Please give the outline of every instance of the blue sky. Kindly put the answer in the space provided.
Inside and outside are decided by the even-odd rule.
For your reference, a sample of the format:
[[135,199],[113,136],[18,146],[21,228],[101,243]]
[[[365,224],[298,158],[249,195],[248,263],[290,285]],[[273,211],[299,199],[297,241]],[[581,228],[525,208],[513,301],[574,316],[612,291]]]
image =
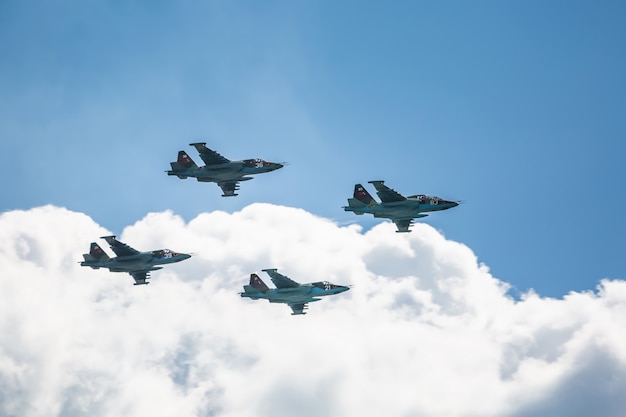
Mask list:
[[[54,3],[5,1],[0,4],[0,167],[4,181],[0,211],[52,204],[83,212],[116,234],[149,213],[168,209],[188,220],[204,212],[222,210],[233,213],[257,201],[297,207],[345,225],[355,221],[367,228],[380,222],[341,211],[356,182],[380,179],[403,194],[425,193],[466,202],[456,209],[432,215],[424,221],[472,249],[493,275],[523,292],[533,288],[543,296],[561,297],[571,291],[593,289],[602,278],[624,278],[624,183],[626,68],[626,6],[620,2],[551,1],[499,2],[307,2],[69,2]],[[200,140],[232,160],[254,157],[290,163],[286,168],[242,184],[239,198],[222,199],[216,186],[168,177],[164,172],[182,148],[199,161],[189,143]]]

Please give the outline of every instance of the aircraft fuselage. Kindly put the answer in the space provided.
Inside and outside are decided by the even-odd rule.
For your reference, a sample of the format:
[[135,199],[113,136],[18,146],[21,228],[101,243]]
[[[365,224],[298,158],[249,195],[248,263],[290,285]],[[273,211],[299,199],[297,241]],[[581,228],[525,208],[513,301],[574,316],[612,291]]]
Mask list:
[[265,293],[261,292],[251,293],[242,293],[241,296],[256,299],[260,298],[267,299],[273,303],[306,303],[320,300],[318,297],[336,294],[349,290],[348,286],[332,285],[334,288],[324,283],[316,283],[312,284],[303,284],[298,287],[290,288],[271,289]]
[[163,269],[157,265],[161,265],[179,262],[188,258],[192,255],[173,252],[167,249],[148,252],[143,252],[135,255],[114,257],[109,259],[104,262],[81,262],[80,266],[89,266],[95,269],[102,268],[108,269],[112,272],[121,272],[150,271]]
[[457,202],[438,199],[437,203],[424,203],[412,198],[406,199],[408,200],[396,202],[381,203],[373,206],[345,207],[345,211],[353,211],[359,214],[367,213],[372,214],[376,217],[393,218],[412,218],[425,217],[419,215],[420,213],[444,210],[458,206]]
[[258,159],[248,159],[250,160],[234,161],[227,163],[200,167],[193,169],[181,170],[177,171],[173,170],[167,171],[168,175],[174,175],[180,178],[195,177],[200,181],[213,182],[220,182],[237,180],[242,181],[253,179],[245,176],[250,175],[254,175],[273,171],[283,167],[283,165],[278,163],[268,162]]

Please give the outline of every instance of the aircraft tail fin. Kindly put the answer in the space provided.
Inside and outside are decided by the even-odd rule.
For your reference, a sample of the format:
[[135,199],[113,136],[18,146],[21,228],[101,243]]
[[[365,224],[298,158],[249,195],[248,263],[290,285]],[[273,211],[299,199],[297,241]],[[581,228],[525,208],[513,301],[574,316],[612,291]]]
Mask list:
[[[189,171],[194,170],[198,168],[198,166],[185,151],[181,150],[178,154],[177,162],[172,162],[170,163],[172,170],[167,172],[170,175],[177,175],[177,172],[184,171]],[[184,176],[178,176],[182,178],[187,178]]]
[[[96,242],[92,242],[90,248],[90,252],[87,254],[83,254],[84,264],[103,263],[110,259],[109,257]],[[89,264],[85,266],[90,266]]]
[[250,282],[249,286],[260,292],[265,293],[269,291],[269,288],[263,281],[256,273],[252,273],[250,276]]
[[366,189],[360,184],[356,184],[354,188],[353,198],[357,200],[366,205],[371,207],[379,204],[376,201]]

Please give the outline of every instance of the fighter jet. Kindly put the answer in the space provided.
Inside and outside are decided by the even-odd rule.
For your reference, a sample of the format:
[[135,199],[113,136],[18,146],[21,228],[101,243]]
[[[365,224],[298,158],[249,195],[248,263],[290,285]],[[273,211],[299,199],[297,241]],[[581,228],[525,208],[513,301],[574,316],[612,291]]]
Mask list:
[[377,189],[377,194],[381,200],[381,204],[377,202],[361,184],[355,184],[353,198],[348,199],[348,206],[343,207],[345,211],[351,211],[358,215],[366,213],[372,213],[374,217],[391,219],[395,224],[397,228],[397,232],[410,232],[409,228],[413,223],[414,219],[429,216],[423,212],[428,212],[444,210],[458,206],[459,202],[445,200],[439,197],[424,195],[414,195],[405,197],[394,190],[384,185],[384,181],[368,181]]
[[144,285],[149,283],[150,271],[162,269],[159,265],[173,263],[182,261],[191,257],[191,254],[177,253],[168,249],[164,249],[147,252],[141,252],[117,240],[115,236],[104,236],[103,238],[110,246],[113,251],[117,256],[111,259],[95,241],[91,243],[89,254],[83,254],[84,261],[79,264],[82,266],[88,266],[94,269],[106,268],[113,272],[124,272],[128,273],[133,277],[135,281],[134,285]]
[[244,292],[240,293],[241,297],[246,297],[255,300],[261,298],[266,299],[271,303],[287,303],[292,310],[292,315],[302,315],[307,314],[303,311],[308,309],[307,303],[321,300],[317,297],[336,294],[347,291],[350,287],[333,284],[327,281],[316,282],[307,284],[300,284],[277,272],[277,269],[263,269],[269,275],[276,288],[271,290],[261,279],[258,275],[254,273],[250,275],[250,281],[249,285],[244,285]]
[[224,157],[218,153],[206,147],[206,142],[200,143],[191,143],[190,145],[195,147],[206,165],[199,167],[189,156],[185,151],[181,150],[178,154],[178,158],[176,162],[170,162],[172,170],[166,171],[168,175],[175,175],[182,179],[189,177],[194,177],[201,182],[215,182],[223,191],[222,197],[239,195],[235,193],[239,188],[239,182],[254,179],[246,175],[251,175],[274,171],[283,167],[284,165],[280,163],[268,162],[261,159],[247,159],[239,161],[232,161]]

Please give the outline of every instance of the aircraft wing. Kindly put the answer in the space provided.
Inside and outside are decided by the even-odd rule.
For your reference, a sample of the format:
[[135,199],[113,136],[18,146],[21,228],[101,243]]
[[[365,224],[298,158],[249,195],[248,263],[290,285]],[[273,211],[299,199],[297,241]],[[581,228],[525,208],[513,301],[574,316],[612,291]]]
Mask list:
[[280,289],[285,288],[295,288],[300,286],[300,284],[294,281],[286,276],[281,274],[277,272],[277,269],[264,269],[263,271],[269,274],[272,281],[276,287]]
[[306,303],[300,303],[296,304],[289,304],[289,306],[292,310],[292,315],[302,315],[307,314],[303,311],[308,307]]
[[149,278],[149,271],[136,271],[128,273],[133,277],[134,281],[135,279],[135,284],[133,285],[145,285],[150,283],[146,280]]
[[409,227],[413,224],[413,220],[411,219],[396,219],[398,220],[393,220],[397,228],[397,232],[410,232]]
[[229,196],[234,196],[239,195],[235,192],[239,189],[238,181],[226,181],[224,182],[218,182],[219,187],[222,189],[224,197]]
[[208,166],[214,165],[225,164],[231,162],[230,160],[224,157],[218,153],[206,147],[204,143],[193,143],[189,145],[195,146],[205,164]]
[[133,248],[128,245],[117,240],[115,236],[106,236],[102,237],[109,245],[113,251],[117,256],[127,256],[136,255],[140,253],[139,251]]
[[383,203],[404,201],[407,199],[404,196],[392,189],[384,185],[384,181],[368,181],[373,184],[377,191],[377,194]]

